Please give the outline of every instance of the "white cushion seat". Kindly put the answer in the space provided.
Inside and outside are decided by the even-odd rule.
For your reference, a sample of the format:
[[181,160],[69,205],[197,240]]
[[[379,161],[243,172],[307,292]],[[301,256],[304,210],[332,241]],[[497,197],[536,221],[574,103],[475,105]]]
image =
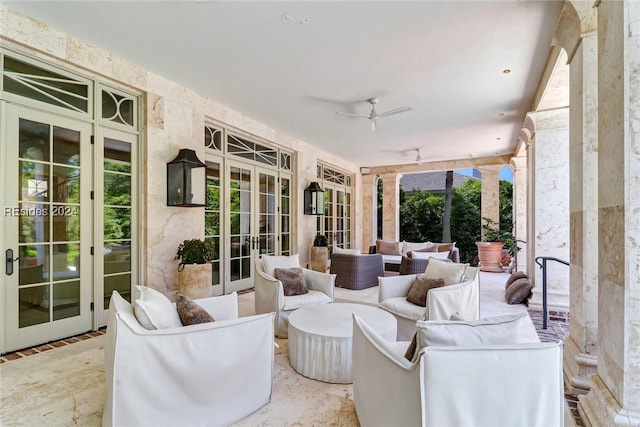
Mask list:
[[426,308],[413,304],[407,302],[405,295],[401,297],[395,297],[386,299],[379,303],[379,307],[397,316],[418,320],[421,320],[428,316]]
[[283,309],[288,311],[290,310],[294,310],[307,305],[332,303],[332,299],[325,293],[320,291],[310,290],[308,293],[300,295],[289,296],[284,300],[284,304]]

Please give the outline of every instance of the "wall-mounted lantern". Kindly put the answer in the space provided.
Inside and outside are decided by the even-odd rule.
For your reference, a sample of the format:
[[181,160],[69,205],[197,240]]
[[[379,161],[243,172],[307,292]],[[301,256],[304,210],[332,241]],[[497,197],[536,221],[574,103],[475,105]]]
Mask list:
[[324,190],[319,186],[318,182],[311,182],[308,187],[304,191],[304,214],[309,215],[324,215]]
[[198,207],[205,206],[206,188],[206,164],[199,160],[194,150],[188,149],[180,149],[179,153],[171,162],[167,163],[167,206]]

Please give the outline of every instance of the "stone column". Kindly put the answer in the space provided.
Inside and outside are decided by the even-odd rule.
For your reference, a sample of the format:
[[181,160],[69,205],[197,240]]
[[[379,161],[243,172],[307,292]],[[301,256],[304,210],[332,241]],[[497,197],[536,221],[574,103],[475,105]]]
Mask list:
[[588,426],[640,426],[640,305],[640,195],[640,95],[640,1],[611,1],[605,0],[598,3],[598,183],[599,197],[598,214],[599,280],[598,299],[598,359],[597,372],[592,378],[592,386],[587,395],[580,396],[579,411]]
[[[514,168],[513,175],[513,216],[515,224],[514,231],[516,239],[527,241],[527,160],[526,153],[512,158],[511,163]],[[519,250],[517,254],[517,271],[527,272],[527,253],[526,244],[518,243]]]
[[597,34],[593,32],[583,36],[570,62],[570,252],[570,311],[569,336],[565,339],[564,358],[564,369],[567,387],[574,394],[584,394],[590,389],[590,375],[595,374],[597,363],[598,263],[598,164],[597,138],[598,134],[597,87]]
[[[533,141],[535,161],[535,184],[533,196],[533,229],[528,235],[528,249],[533,248],[533,253],[529,254],[529,278],[533,279],[535,286],[529,302],[530,307],[542,309],[542,270],[533,263],[536,256],[547,256],[569,261],[569,107],[551,110],[528,113],[535,125],[535,132]],[[569,267],[555,262],[547,262],[547,298],[549,310],[569,311]]]
[[[488,218],[498,223],[499,221],[499,172],[503,165],[494,165],[490,166],[485,166],[476,168],[481,172],[482,183],[481,190],[481,218]],[[482,230],[482,234],[484,234],[484,230]]]
[[383,219],[382,236],[383,240],[399,241],[399,183],[402,175],[397,173],[380,175],[383,182]]
[[361,214],[363,223],[362,228],[362,235],[361,250],[363,253],[367,253],[369,246],[375,244],[376,238],[377,210],[377,176],[373,174],[369,174],[365,175],[362,175],[362,210]]

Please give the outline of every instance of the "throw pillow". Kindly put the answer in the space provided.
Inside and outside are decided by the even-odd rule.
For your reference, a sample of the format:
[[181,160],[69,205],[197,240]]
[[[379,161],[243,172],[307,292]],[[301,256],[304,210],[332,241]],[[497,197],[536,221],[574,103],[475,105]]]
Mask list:
[[301,295],[309,292],[303,274],[302,268],[277,268],[274,270],[276,279],[281,281],[283,285],[284,295],[286,296]]
[[413,362],[414,356],[416,352],[417,346],[417,334],[419,333],[415,332],[413,336],[411,341],[404,355],[404,356],[408,361]]
[[444,286],[444,280],[440,278],[438,279],[432,279],[427,277],[423,274],[418,274],[415,278],[407,295],[406,300],[411,303],[424,307],[426,307],[427,294],[431,289]]
[[420,250],[428,248],[433,246],[435,245],[431,242],[417,243],[419,242],[408,242],[404,241],[402,242],[403,254],[407,254],[412,251],[415,250]]
[[519,304],[524,302],[529,296],[531,292],[532,287],[531,282],[528,278],[521,278],[514,281],[507,289],[505,293],[505,298],[508,304]]
[[183,326],[180,319],[171,301],[162,293],[150,287],[135,285],[141,297],[133,301],[134,314],[140,325],[149,330],[174,328]]
[[437,247],[438,252],[450,252],[455,246],[455,242],[451,243],[446,243],[438,244]]
[[417,346],[412,361],[416,360],[421,349],[428,346],[466,346],[470,347],[477,346],[515,344],[519,343],[519,336],[526,314],[499,316],[469,322],[463,321],[449,321],[443,320],[417,321]]
[[176,309],[182,323],[185,326],[203,323],[213,322],[214,319],[205,309],[189,298],[180,294],[177,294],[176,299]]
[[443,278],[444,280],[445,286],[453,284],[460,283],[462,280],[469,264],[460,264],[448,262],[447,261],[435,258],[431,258],[424,274],[429,278]]
[[378,240],[376,243],[376,253],[384,255],[402,255],[400,242],[389,241]]
[[527,274],[523,272],[517,271],[512,274],[507,280],[505,284],[505,290],[514,282],[519,279],[526,278],[527,278]]
[[264,268],[265,273],[270,276],[274,278],[274,268],[289,268],[300,267],[299,259],[299,255],[296,254],[291,256],[275,256],[263,255],[262,257]]
[[335,253],[344,254],[357,255],[361,255],[361,250],[359,249],[345,249],[335,246],[332,252]]

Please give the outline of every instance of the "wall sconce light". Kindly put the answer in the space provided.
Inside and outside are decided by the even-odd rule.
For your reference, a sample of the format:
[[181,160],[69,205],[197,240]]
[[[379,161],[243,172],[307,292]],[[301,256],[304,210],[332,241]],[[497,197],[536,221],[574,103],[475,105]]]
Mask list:
[[206,184],[206,164],[199,160],[194,150],[188,149],[180,149],[179,153],[171,162],[167,163],[167,206],[198,207],[205,206]]
[[304,214],[309,215],[324,215],[324,190],[319,186],[318,182],[310,182],[309,186],[304,190]]

